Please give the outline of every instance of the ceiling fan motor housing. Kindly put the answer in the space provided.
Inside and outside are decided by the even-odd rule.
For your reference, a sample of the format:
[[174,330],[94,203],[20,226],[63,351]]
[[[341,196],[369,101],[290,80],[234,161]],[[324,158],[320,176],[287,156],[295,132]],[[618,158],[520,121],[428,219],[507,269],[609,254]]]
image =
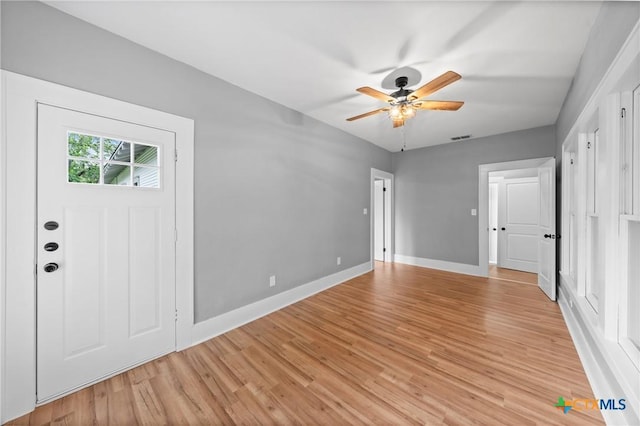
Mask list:
[[399,89],[399,90],[390,94],[390,96],[395,97],[393,98],[405,97],[409,95],[409,94],[413,92],[413,90],[405,89],[404,88],[408,83],[408,77],[404,76],[400,76],[395,79],[395,84]]
[[401,89],[407,85],[408,83],[408,77],[404,76],[400,76],[395,79],[395,86]]

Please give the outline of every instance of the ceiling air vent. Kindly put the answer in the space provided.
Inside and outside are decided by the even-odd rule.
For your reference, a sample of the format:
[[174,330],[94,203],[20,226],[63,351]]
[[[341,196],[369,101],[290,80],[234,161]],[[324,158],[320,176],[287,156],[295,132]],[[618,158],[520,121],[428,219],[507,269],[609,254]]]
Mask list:
[[468,139],[472,136],[470,135],[463,135],[461,136],[451,137],[452,142],[453,141],[456,141],[461,140]]

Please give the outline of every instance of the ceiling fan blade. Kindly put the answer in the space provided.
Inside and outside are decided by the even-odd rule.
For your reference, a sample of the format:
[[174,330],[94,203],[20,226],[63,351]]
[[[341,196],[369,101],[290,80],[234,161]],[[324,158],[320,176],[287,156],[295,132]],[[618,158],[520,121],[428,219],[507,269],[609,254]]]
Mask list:
[[424,85],[417,89],[408,96],[408,99],[411,100],[419,99],[427,96],[435,92],[460,79],[461,77],[460,75],[452,71],[448,71]]
[[404,120],[402,119],[398,119],[400,120],[394,120],[393,123],[393,128],[395,128],[400,127],[404,125]]
[[381,112],[387,111],[390,109],[388,108],[382,108],[375,110],[365,113],[352,117],[345,119],[348,121],[352,121],[367,117],[373,115],[377,114]]
[[424,100],[422,101],[417,101],[413,103],[413,106],[418,109],[427,110],[437,110],[456,111],[465,104],[461,101],[440,101]]
[[395,98],[392,97],[382,92],[377,90],[370,87],[361,87],[357,89],[356,90],[361,93],[368,95],[380,100],[391,103],[395,101]]

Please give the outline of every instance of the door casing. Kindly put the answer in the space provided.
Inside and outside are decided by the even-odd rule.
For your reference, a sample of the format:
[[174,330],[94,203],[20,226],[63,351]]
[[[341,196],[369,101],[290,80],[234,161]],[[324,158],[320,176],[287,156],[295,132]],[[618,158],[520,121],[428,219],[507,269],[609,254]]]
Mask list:
[[176,349],[180,350],[190,346],[194,321],[193,310],[194,259],[193,252],[193,195],[194,191],[193,166],[194,126],[193,120],[139,106],[14,73],[1,70],[0,78],[2,90],[0,117],[2,121],[0,140],[0,230],[2,244],[0,260],[0,291],[2,298],[0,317],[5,320],[0,341],[0,351],[4,354],[0,371],[0,422],[4,422],[32,411],[36,405],[36,333],[35,316],[36,154],[37,104],[42,103],[149,126],[175,133],[178,159],[176,166],[176,184],[181,190],[176,192],[176,304],[178,312],[176,327]]

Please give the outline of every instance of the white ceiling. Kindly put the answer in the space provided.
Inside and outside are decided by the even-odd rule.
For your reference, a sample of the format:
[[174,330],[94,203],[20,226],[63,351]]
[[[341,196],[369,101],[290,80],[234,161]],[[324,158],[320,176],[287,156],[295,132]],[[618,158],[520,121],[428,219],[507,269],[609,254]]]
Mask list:
[[[474,138],[555,123],[601,3],[596,1],[522,1],[518,2],[450,1],[354,1],[222,2],[218,1],[180,2],[119,1],[115,2],[72,1],[47,3],[63,11],[248,90],[308,115],[392,151],[399,151],[405,141],[408,149],[450,142],[451,137],[469,134]],[[386,83],[399,73],[393,71],[408,65],[410,77],[422,75],[420,81],[410,81],[414,89],[450,69],[462,74],[462,79],[432,95],[428,99],[466,101],[460,111],[422,111],[403,128],[393,129],[389,118],[382,114],[347,123],[345,118],[385,106],[383,102],[355,92],[356,87],[369,86],[389,93],[394,88]]]

